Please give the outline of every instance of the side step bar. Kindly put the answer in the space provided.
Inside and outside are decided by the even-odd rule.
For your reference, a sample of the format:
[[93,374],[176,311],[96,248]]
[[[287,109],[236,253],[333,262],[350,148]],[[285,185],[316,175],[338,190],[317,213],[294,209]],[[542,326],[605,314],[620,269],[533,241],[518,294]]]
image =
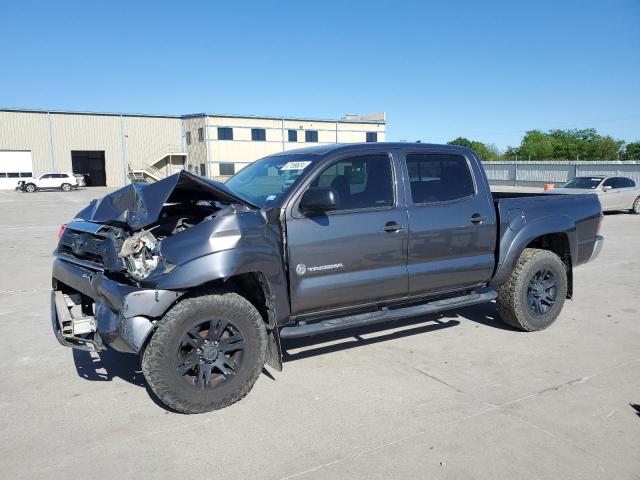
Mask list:
[[493,301],[498,296],[494,288],[486,288],[461,296],[433,301],[428,303],[406,307],[402,307],[391,309],[385,307],[378,311],[325,320],[312,323],[301,322],[295,326],[284,327],[280,332],[280,338],[294,338],[307,337],[341,330],[361,326],[370,325],[431,313]]

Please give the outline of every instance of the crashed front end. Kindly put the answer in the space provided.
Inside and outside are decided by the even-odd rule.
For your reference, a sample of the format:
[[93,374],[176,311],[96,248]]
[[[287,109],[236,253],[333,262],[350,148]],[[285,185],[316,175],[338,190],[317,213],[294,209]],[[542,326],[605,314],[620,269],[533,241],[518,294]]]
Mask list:
[[195,260],[225,250],[236,248],[246,230],[261,230],[265,222],[254,206],[236,197],[221,185],[184,171],[153,184],[132,184],[92,203],[61,231],[52,271],[51,316],[52,326],[57,339],[64,346],[83,350],[98,351],[109,348],[124,352],[139,352],[158,320],[186,291],[187,284],[183,277]]

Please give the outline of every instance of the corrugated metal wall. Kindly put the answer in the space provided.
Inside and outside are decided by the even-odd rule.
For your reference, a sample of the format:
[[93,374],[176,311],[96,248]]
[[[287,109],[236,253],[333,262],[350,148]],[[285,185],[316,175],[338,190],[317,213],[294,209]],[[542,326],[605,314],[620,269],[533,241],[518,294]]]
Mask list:
[[107,186],[119,186],[124,185],[127,171],[127,162],[149,162],[159,160],[169,145],[181,145],[181,119],[177,117],[165,117],[107,114],[89,114],[37,111],[6,111],[0,111],[0,149],[13,150],[31,150],[33,158],[34,176],[49,171],[72,171],[71,152],[75,150],[104,151]]
[[640,184],[640,162],[632,161],[625,162],[619,161],[571,161],[539,161],[501,162],[482,162],[490,182],[496,185],[507,185],[540,186],[546,183],[563,183],[576,176],[600,175],[605,176],[623,176],[631,178]]

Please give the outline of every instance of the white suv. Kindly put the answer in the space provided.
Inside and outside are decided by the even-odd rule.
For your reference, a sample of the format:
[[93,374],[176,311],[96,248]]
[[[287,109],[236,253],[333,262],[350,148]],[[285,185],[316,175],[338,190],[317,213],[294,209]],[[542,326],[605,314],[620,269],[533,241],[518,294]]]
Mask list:
[[79,188],[78,178],[72,173],[69,172],[65,173],[47,173],[43,174],[37,178],[29,178],[21,180],[18,183],[17,189],[31,193],[37,190],[52,189],[59,189],[66,192]]

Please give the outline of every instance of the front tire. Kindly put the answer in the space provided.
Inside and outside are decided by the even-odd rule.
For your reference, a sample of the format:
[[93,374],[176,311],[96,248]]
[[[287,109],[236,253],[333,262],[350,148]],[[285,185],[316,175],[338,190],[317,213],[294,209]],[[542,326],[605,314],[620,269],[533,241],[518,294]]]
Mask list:
[[151,389],[166,406],[183,413],[202,413],[226,407],[240,400],[251,390],[262,370],[266,358],[267,337],[265,324],[260,314],[250,302],[236,293],[218,290],[182,300],[166,313],[144,351],[142,359],[142,371]]
[[71,191],[72,187],[69,183],[63,183],[60,188],[61,188],[62,191],[67,192]]
[[554,253],[546,250],[527,248],[522,252],[509,280],[498,287],[497,307],[502,320],[509,325],[518,329],[526,331],[537,331],[549,327],[557,318],[563,306],[567,291],[567,274],[565,266],[561,259]]

